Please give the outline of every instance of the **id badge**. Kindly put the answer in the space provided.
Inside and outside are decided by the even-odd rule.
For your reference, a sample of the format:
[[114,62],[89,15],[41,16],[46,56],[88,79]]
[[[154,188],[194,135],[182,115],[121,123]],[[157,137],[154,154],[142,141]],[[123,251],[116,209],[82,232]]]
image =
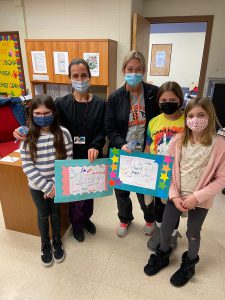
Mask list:
[[225,137],[225,128],[222,129],[222,128],[218,130],[217,134],[222,136]]
[[78,137],[80,136],[75,136],[74,139],[74,144],[85,144],[85,140],[86,140],[85,136],[82,136]]

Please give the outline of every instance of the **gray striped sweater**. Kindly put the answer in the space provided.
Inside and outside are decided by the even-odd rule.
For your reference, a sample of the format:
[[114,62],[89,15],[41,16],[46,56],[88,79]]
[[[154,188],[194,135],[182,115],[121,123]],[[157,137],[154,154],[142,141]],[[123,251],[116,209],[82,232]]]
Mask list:
[[[54,164],[56,152],[54,146],[54,135],[51,133],[42,133],[39,137],[37,143],[37,158],[35,162],[32,161],[26,141],[22,141],[20,146],[20,150],[23,170],[26,175],[28,179],[28,184],[31,189],[40,190],[47,194],[51,191],[54,185]],[[67,159],[72,159],[72,154],[73,145],[71,136],[69,132],[66,128],[62,127],[61,128],[63,132],[64,142],[67,154]]]

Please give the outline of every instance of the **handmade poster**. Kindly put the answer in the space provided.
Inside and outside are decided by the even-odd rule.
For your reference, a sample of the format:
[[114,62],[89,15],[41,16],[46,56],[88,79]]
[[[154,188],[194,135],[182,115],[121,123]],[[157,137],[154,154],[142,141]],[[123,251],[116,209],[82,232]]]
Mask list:
[[135,152],[130,154],[124,151],[114,148],[110,150],[110,154],[111,164],[109,170],[109,185],[114,188],[118,188],[118,189],[136,192],[148,195],[156,196],[167,200],[170,185],[170,181],[171,175],[172,170],[173,158],[169,156],[148,154],[148,153]]
[[20,46],[19,39],[19,32],[0,32],[0,93],[7,96],[18,97],[25,94],[26,90],[24,76],[22,61]]
[[108,196],[113,194],[113,188],[109,185],[108,178],[108,171],[110,163],[110,159],[98,159],[91,164],[88,159],[74,160],[55,160],[55,180],[56,192],[55,201],[56,203],[65,202],[70,202],[82,200],[86,200],[98,197],[103,197]]
[[33,73],[46,74],[47,74],[47,65],[45,51],[31,51],[32,63],[33,69]]
[[86,60],[89,66],[91,73],[92,76],[98,77],[99,75],[99,53],[83,53],[83,57],[85,61]]
[[68,75],[68,64],[69,66],[68,52],[53,52],[54,62],[54,64],[55,74],[59,74]]

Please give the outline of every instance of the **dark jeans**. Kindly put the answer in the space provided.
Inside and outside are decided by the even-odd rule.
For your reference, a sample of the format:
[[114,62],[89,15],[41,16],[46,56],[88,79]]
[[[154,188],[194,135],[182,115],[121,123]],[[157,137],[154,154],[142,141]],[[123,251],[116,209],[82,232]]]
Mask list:
[[[164,211],[166,206],[166,204],[162,203],[161,198],[155,197],[154,201],[155,209],[155,218],[156,222],[161,223],[162,223]],[[180,220],[180,218],[179,218],[176,224],[174,229],[178,229]]]
[[54,203],[54,199],[49,198],[47,199],[44,198],[44,193],[41,191],[30,189],[31,195],[34,202],[37,208],[38,224],[39,231],[41,236],[42,243],[47,243],[50,241],[49,232],[49,216],[51,217],[50,218],[52,229],[53,238],[60,238],[60,204],[58,203]]
[[69,209],[70,220],[73,228],[73,230],[81,230],[83,227],[85,222],[90,219],[93,213],[93,208],[94,204],[93,203],[93,199],[88,199],[90,200],[84,200],[80,201],[70,202]]
[[[200,246],[200,233],[202,225],[208,212],[208,209],[196,207],[196,208],[188,211],[187,229],[186,234],[188,241],[188,256],[191,260],[196,258],[198,254]],[[182,212],[177,209],[174,204],[170,199],[166,205],[165,211],[164,212],[163,219],[160,232],[160,250],[165,252],[169,250],[171,236],[177,222]]]
[[[124,223],[130,223],[134,218],[132,212],[132,203],[130,197],[130,193],[131,192],[118,189],[115,189],[115,193],[117,201],[118,211],[118,216],[121,222]],[[141,208],[144,214],[144,218],[146,222],[152,223],[155,219],[154,202],[150,203],[147,207],[145,204],[144,199],[144,195],[142,194],[137,193],[137,197]]]

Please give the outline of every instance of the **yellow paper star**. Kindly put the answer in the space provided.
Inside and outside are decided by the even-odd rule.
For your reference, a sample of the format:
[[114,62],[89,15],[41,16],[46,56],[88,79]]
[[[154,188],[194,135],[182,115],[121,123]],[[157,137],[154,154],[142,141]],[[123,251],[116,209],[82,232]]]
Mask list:
[[113,163],[118,162],[119,157],[114,156],[110,159],[112,159]]
[[113,171],[118,169],[118,166],[116,164],[112,164],[111,168],[112,170]]
[[167,172],[171,170],[168,165],[163,165],[162,171],[163,171]]
[[164,180],[165,181],[170,178],[167,176],[167,173],[162,173],[160,179]]

